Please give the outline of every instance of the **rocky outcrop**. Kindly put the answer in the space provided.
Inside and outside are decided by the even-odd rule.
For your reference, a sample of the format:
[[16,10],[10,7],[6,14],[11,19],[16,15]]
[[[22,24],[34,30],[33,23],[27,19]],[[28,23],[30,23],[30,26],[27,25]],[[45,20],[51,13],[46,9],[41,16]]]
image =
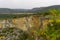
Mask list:
[[[12,19],[0,20],[0,28],[11,27],[15,27],[19,28],[23,30],[27,30],[31,28],[32,27],[36,28],[37,30],[39,28],[41,23],[41,18],[40,20],[41,17],[37,15],[33,15],[33,16],[26,17],[16,18]],[[47,21],[49,20],[44,19],[43,23],[44,27],[48,22]]]

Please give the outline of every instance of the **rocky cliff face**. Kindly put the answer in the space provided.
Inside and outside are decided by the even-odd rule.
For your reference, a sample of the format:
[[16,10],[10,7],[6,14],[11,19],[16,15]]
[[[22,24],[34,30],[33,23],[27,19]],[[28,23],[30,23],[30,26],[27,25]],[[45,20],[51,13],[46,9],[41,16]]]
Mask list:
[[39,23],[40,25],[39,20],[40,22],[39,17],[35,16],[31,16],[29,17],[25,17],[21,18],[13,19],[13,21],[12,21],[14,25],[15,25],[19,28],[25,30],[29,29],[27,28],[35,27],[39,27],[40,26]]
[[[21,29],[24,30],[31,29],[29,28],[33,27],[37,29],[40,27],[41,21],[40,16],[34,15],[35,16],[24,17],[13,19],[0,20],[0,28],[11,27],[16,27]],[[49,21],[44,19],[43,23],[44,27],[48,22],[46,21]]]

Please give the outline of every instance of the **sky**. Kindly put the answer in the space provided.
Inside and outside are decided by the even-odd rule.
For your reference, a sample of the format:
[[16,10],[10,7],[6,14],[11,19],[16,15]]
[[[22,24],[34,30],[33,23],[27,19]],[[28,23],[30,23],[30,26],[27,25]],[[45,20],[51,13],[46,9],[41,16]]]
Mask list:
[[44,7],[54,5],[60,5],[60,0],[0,0],[0,8],[8,8],[19,9],[19,8],[22,9],[29,9],[37,7]]

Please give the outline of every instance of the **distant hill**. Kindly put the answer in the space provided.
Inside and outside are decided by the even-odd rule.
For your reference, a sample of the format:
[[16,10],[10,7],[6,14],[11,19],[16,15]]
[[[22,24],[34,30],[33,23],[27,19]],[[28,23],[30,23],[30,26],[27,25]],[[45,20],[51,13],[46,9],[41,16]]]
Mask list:
[[31,9],[14,9],[4,8],[0,8],[0,13],[16,13],[27,12],[36,12],[41,11],[39,12],[49,11],[47,10],[55,8],[56,10],[59,9],[60,9],[60,5],[54,5],[54,6],[42,7],[35,8]]
[[55,5],[53,6],[43,7],[35,8],[34,8],[30,11],[35,12],[40,11],[41,12],[48,11],[50,9],[56,9],[56,10],[60,9],[60,5]]
[[0,13],[10,13],[11,11],[11,9],[7,8],[0,8]]
[[4,8],[0,8],[0,13],[14,13],[25,12],[29,10],[30,9],[14,9]]
[[12,12],[26,12],[31,9],[10,9],[14,11]]

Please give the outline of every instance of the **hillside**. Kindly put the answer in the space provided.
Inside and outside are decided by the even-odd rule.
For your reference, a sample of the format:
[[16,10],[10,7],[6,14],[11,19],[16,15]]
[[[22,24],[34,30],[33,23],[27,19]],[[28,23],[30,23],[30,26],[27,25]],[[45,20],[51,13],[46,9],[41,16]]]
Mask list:
[[56,9],[56,10],[60,9],[60,5],[54,5],[54,6],[43,7],[35,8],[34,8],[30,11],[35,12],[40,11],[41,12],[45,12],[49,10],[50,9]]

